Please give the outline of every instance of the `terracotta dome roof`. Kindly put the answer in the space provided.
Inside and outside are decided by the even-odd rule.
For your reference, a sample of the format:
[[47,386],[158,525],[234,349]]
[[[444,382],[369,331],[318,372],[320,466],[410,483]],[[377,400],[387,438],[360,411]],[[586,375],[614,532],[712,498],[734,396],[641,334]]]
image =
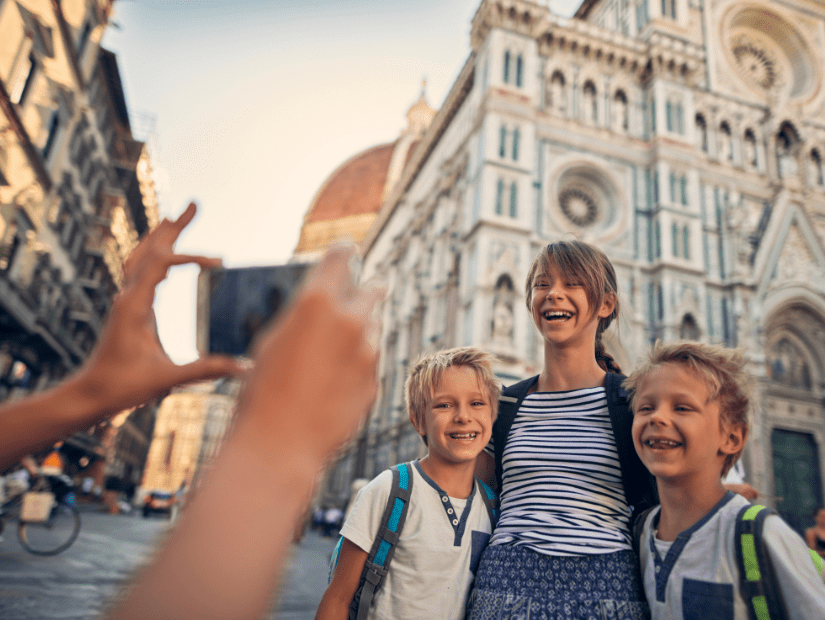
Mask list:
[[381,206],[382,196],[386,182],[388,169],[395,146],[394,142],[371,148],[352,157],[331,174],[319,190],[311,204],[304,221],[307,223],[338,219],[344,217],[369,213],[377,213]]

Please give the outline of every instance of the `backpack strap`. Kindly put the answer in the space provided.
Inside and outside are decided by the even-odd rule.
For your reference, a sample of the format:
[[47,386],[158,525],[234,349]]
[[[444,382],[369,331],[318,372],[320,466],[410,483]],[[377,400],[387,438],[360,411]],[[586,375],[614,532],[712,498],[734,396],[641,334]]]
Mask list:
[[529,391],[538,381],[538,375],[515,384],[504,389],[499,398],[499,408],[497,418],[493,427],[494,454],[495,464],[496,488],[500,496],[502,488],[502,474],[503,470],[502,463],[503,453],[510,429],[520,406]]
[[648,516],[657,506],[653,506],[648,508],[634,517],[632,528],[632,535],[633,539],[632,544],[637,556],[641,558],[641,542],[645,524]]
[[740,576],[740,591],[748,609],[750,620],[784,620],[787,616],[784,603],[770,558],[763,544],[762,535],[765,517],[777,513],[773,509],[758,505],[747,505],[738,512],[735,527],[735,547]]
[[388,571],[402,529],[405,521],[413,484],[412,462],[394,466],[390,468],[393,475],[392,486],[376,537],[364,566],[359,587],[350,606],[349,615],[350,620],[366,620],[375,594],[379,590]]
[[493,529],[495,528],[499,515],[499,503],[498,498],[495,492],[492,488],[479,478],[476,479],[478,490],[487,510],[489,519]]

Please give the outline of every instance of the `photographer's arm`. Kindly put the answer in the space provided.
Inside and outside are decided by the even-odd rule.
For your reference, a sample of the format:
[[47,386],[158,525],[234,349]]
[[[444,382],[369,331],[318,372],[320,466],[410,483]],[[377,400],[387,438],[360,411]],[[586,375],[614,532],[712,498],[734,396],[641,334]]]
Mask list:
[[236,424],[201,486],[196,490],[176,528],[154,562],[142,574],[109,616],[118,620],[145,618],[249,619],[261,617],[266,611],[293,532],[295,520],[302,514],[317,475],[326,458],[353,432],[375,396],[377,352],[368,341],[372,308],[379,295],[351,288],[347,263],[352,253],[334,249],[313,273],[308,284],[282,318],[263,335],[256,349],[254,369],[239,401]]
[[16,462],[22,455],[34,452],[75,431],[89,427],[110,415],[157,398],[178,384],[240,373],[237,363],[226,357],[208,356],[186,365],[176,365],[167,356],[158,338],[152,306],[156,287],[166,276],[171,266],[192,263],[205,267],[216,266],[220,261],[201,256],[175,255],[173,246],[181,232],[195,215],[196,207],[192,203],[176,221],[164,220],[143,239],[125,263],[123,288],[116,298],[98,341],[89,358],[77,372],[59,385],[42,393],[0,406],[0,470]]

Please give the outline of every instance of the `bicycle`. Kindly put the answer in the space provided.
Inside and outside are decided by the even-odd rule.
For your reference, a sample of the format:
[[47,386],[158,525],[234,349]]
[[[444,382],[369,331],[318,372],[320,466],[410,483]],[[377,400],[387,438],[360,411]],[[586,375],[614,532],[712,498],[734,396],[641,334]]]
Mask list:
[[[4,528],[6,523],[18,519],[17,533],[21,544],[26,551],[36,555],[49,556],[58,554],[70,547],[77,538],[80,528],[80,517],[78,509],[73,503],[74,495],[69,479],[65,476],[40,475],[35,480],[29,490],[11,498],[0,507],[0,533]],[[27,495],[31,496],[27,506],[29,514],[24,513],[24,499]],[[40,494],[37,498],[30,494]],[[35,510],[31,511],[33,505]]]

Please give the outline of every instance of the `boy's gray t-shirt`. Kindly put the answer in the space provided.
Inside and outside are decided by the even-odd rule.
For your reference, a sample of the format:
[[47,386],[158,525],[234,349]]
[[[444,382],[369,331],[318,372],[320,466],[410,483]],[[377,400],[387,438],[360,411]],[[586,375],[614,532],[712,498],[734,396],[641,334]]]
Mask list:
[[[413,469],[413,488],[405,522],[385,581],[375,597],[369,618],[381,620],[418,620],[425,618],[464,619],[466,603],[481,553],[489,539],[492,528],[485,505],[475,485],[472,495],[466,500],[448,497],[420,468],[417,461]],[[375,538],[392,487],[392,473],[388,470],[383,472],[359,492],[350,515],[340,533],[363,550],[369,552]],[[465,519],[463,514],[467,504],[470,512]]]
[[[650,606],[652,620],[749,620],[748,610],[739,590],[739,574],[734,539],[737,514],[742,507],[751,504],[743,497],[729,492],[710,513],[671,543],[653,539],[654,553],[651,543],[653,524],[658,521],[658,509],[651,512],[646,521],[640,545],[640,556],[645,593]],[[764,522],[763,541],[770,555],[789,614],[789,620],[825,619],[825,588],[803,540],[780,518],[770,515]]]

